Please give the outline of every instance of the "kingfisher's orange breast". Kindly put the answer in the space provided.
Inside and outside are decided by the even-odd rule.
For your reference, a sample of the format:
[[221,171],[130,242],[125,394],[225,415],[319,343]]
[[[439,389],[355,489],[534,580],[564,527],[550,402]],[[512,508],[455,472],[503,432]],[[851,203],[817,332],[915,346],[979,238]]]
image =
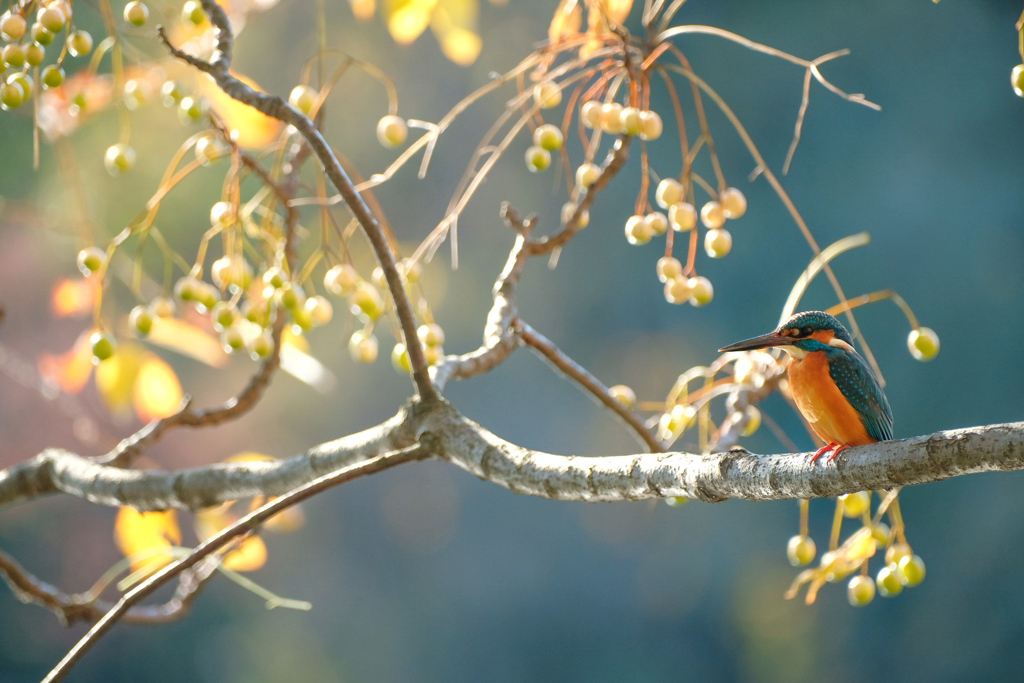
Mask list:
[[800,411],[818,436],[827,443],[844,444],[854,446],[865,445],[877,441],[869,435],[859,414],[850,404],[830,376],[826,354],[820,351],[809,353],[801,359],[792,358],[789,367],[789,376],[793,397]]

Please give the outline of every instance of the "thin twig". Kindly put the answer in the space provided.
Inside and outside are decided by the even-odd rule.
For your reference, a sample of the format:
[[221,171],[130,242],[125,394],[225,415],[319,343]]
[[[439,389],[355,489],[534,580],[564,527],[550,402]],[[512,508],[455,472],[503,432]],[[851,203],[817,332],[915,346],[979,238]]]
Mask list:
[[252,532],[265,521],[283,510],[326,490],[363,476],[367,476],[401,464],[425,458],[432,454],[432,449],[425,443],[430,441],[429,435],[424,434],[424,441],[407,448],[391,452],[316,479],[303,486],[260,507],[201,544],[187,557],[167,565],[124,595],[112,609],[104,615],[47,676],[42,683],[54,683],[63,679],[71,669],[99,639],[127,614],[130,608],[172,578],[195,565],[233,540]]

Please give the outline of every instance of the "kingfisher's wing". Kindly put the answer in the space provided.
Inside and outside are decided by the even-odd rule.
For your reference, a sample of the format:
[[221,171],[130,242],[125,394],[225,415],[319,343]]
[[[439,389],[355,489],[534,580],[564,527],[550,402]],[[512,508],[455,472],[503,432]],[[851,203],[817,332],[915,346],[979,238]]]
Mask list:
[[832,358],[829,367],[831,377],[845,397],[858,412],[869,435],[878,441],[893,440],[893,416],[885,395],[874,374],[863,358],[854,352],[845,352],[841,355]]

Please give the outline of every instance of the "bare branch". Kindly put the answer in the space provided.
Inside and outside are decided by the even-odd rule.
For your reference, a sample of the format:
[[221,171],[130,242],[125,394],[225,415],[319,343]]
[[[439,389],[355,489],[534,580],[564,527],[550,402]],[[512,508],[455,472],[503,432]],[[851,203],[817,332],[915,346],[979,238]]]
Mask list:
[[584,368],[570,358],[548,339],[525,323],[520,320],[520,336],[525,344],[533,348],[556,368],[572,379],[586,392],[594,397],[608,408],[630,428],[650,452],[660,452],[664,450],[661,444],[650,431],[637,414],[612,396],[608,388]]
[[367,476],[398,465],[427,457],[431,452],[430,444],[435,440],[428,435],[424,435],[425,444],[416,444],[320,477],[285,495],[270,501],[205,541],[187,557],[167,565],[149,577],[123,596],[113,608],[103,616],[46,677],[42,683],[53,683],[64,679],[67,674],[88,650],[141,600],[172,578],[189,569],[236,538],[252,532],[263,522],[289,507],[331,488],[363,476]]

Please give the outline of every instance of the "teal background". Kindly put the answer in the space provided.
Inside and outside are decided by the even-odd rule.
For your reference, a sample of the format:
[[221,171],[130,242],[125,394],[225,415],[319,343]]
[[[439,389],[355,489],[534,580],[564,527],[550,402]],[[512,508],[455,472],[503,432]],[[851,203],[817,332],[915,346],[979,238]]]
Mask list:
[[[813,607],[781,597],[797,572],[785,560],[785,541],[798,530],[796,503],[574,504],[520,497],[440,463],[412,464],[322,495],[305,506],[306,526],[294,534],[267,536],[271,560],[251,577],[281,595],[313,601],[312,612],[266,611],[259,599],[218,578],[211,582],[186,621],[161,627],[119,625],[82,662],[70,680],[225,681],[708,681],[1016,680],[1024,663],[1024,584],[1020,580],[1024,542],[1020,473],[975,475],[903,491],[909,540],[928,565],[926,582],[896,598],[851,609],[842,586],[826,586]],[[950,428],[1021,420],[1024,322],[1024,102],[1010,90],[1009,70],[1020,61],[1014,25],[1021,7],[1007,2],[694,2],[684,5],[678,21],[715,25],[808,59],[846,46],[853,53],[821,67],[830,81],[883,105],[880,113],[842,100],[814,84],[800,148],[784,184],[822,245],[867,229],[873,242],[833,263],[849,296],[893,286],[942,339],[942,352],[932,363],[917,363],[906,351],[906,320],[889,302],[860,309],[857,316],[885,374],[899,438]],[[680,372],[715,359],[719,346],[769,330],[811,251],[763,179],[747,182],[754,165],[720,114],[708,114],[727,179],[747,195],[751,209],[732,228],[734,251],[720,262],[699,256],[698,269],[715,284],[715,302],[703,309],[665,304],[654,270],[661,243],[631,248],[620,227],[632,210],[639,167],[635,158],[594,208],[591,224],[564,252],[556,270],[532,262],[517,295],[524,318],[607,384],[629,383],[644,400],[662,400]],[[0,115],[0,299],[5,311],[0,344],[30,367],[39,352],[68,349],[85,323],[53,320],[46,307],[51,281],[74,273],[76,215],[52,151],[44,145],[41,170],[31,171],[31,125],[24,116]],[[153,466],[178,467],[214,462],[246,449],[284,456],[389,418],[410,392],[409,381],[390,370],[386,332],[376,366],[355,366],[344,348],[352,323],[340,314],[332,325],[309,334],[314,352],[338,377],[338,389],[325,396],[282,374],[254,413],[216,430],[173,434],[151,452]],[[393,75],[405,117],[436,120],[495,71],[507,70],[546,35],[550,4],[517,2],[480,8],[484,54],[465,70],[447,63],[428,34],[409,47],[395,47],[380,21],[356,25],[344,4],[328,4],[329,42]],[[525,349],[489,375],[449,386],[446,394],[458,408],[505,439],[550,452],[604,455],[637,450],[618,422]],[[423,277],[450,353],[477,347],[493,283],[513,238],[496,213],[500,200],[541,216],[541,230],[551,230],[565,191],[522,170],[526,140],[515,143],[459,223],[460,266],[452,272],[445,246]],[[68,591],[84,590],[119,557],[110,534],[115,512],[61,496],[0,512],[0,546],[40,577]],[[677,40],[698,73],[727,99],[777,173],[791,140],[803,79],[802,69],[715,38],[697,35]],[[116,117],[103,114],[71,139],[98,239],[108,239],[141,209],[174,148],[192,132],[155,104],[132,119],[140,165],[132,175],[112,180],[101,169],[102,150],[116,138]],[[406,168],[377,194],[399,239],[414,245],[440,220],[470,153],[513,91],[507,89],[473,109],[443,138],[426,180]],[[49,400],[18,382],[10,366],[0,378],[0,465],[14,464],[51,445],[98,453],[138,426],[104,419],[92,385],[76,401],[99,425],[100,441],[91,448],[77,440],[63,399]],[[235,67],[274,93],[287,94],[315,49],[312,2],[286,0],[249,24],[237,41]],[[83,633],[0,589],[0,682],[38,680]],[[371,133],[387,104],[381,88],[358,74],[345,78],[330,101],[326,137],[368,175],[391,162]],[[220,190],[222,166],[182,185],[161,214],[160,225],[182,249],[195,241]],[[201,406],[225,398],[243,384],[254,365],[239,360],[220,373],[166,353]],[[783,400],[772,396],[763,408],[806,450],[813,444]],[[824,548],[833,509],[830,501],[813,501],[812,534]],[[651,146],[653,168],[678,171],[678,147]],[[828,308],[836,299],[823,280],[810,288],[804,308]],[[764,428],[745,444],[756,452],[779,452],[782,446]]]

